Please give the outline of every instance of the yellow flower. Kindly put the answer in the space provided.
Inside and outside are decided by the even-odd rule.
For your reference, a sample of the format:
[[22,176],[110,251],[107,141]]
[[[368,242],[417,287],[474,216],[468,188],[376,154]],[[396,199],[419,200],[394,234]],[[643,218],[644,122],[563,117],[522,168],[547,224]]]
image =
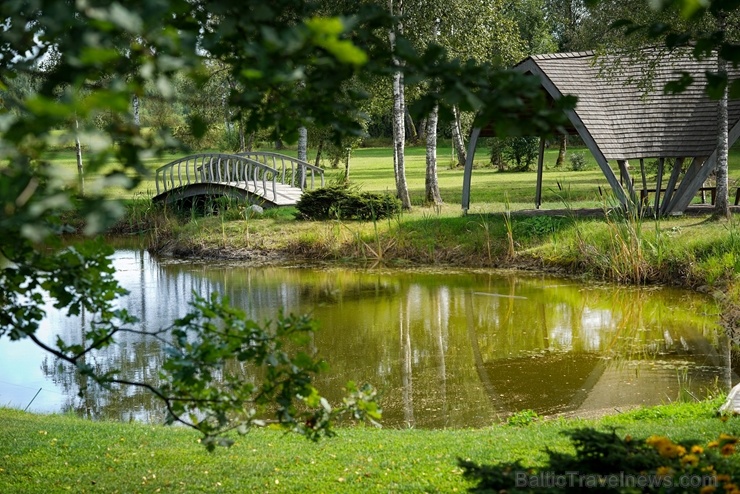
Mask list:
[[705,486],[700,490],[700,494],[710,494],[715,492],[716,488],[716,487],[712,485],[707,485],[709,486]]
[[688,464],[694,467],[698,465],[699,461],[699,457],[693,454],[689,454],[684,456],[681,458],[681,463],[682,465],[686,465]]
[[716,478],[717,482],[728,482],[732,479],[731,478],[729,475],[725,474],[718,474]]
[[722,486],[724,490],[729,492],[734,491],[738,489],[737,485],[733,483],[726,483]]
[[670,442],[666,443],[668,444],[663,444],[657,447],[658,452],[662,457],[667,458],[677,458],[681,453],[681,449],[685,454],[685,449]]
[[719,441],[715,441],[717,440],[709,442],[707,446],[710,448],[715,448],[719,446]]
[[705,451],[704,450],[701,446],[697,445],[695,445],[691,447],[691,453],[696,454],[701,454]]
[[669,467],[665,466],[661,466],[656,469],[656,475],[663,477],[666,476],[670,476],[672,473],[672,469]]
[[725,444],[721,449],[721,454],[724,456],[728,456],[734,453],[735,449],[734,444],[729,443],[731,444]]
[[656,447],[656,448],[661,446],[662,445],[671,443],[670,439],[667,438],[667,437],[655,435],[651,436],[645,441],[647,445]]

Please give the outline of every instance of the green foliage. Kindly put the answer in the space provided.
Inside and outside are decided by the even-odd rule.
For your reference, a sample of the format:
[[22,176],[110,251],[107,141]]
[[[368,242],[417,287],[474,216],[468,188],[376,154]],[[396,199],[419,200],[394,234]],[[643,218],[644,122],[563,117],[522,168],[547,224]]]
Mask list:
[[564,432],[571,440],[576,453],[547,450],[548,459],[542,467],[526,467],[519,461],[489,465],[481,465],[465,460],[458,461],[466,477],[477,482],[470,492],[530,492],[537,488],[550,492],[569,492],[575,489],[589,488],[604,492],[713,492],[705,489],[713,487],[718,491],[733,491],[740,480],[740,463],[735,455],[735,448],[740,440],[734,436],[721,433],[717,439],[704,444],[696,440],[673,441],[665,436],[653,435],[645,439],[635,439],[628,435],[621,437],[614,429],[606,433],[589,427]]
[[353,219],[362,220],[376,220],[391,217],[400,213],[401,208],[400,201],[396,198],[388,194],[381,194],[366,192],[361,192],[358,188],[342,184],[316,189],[312,191],[306,191],[296,205],[300,218],[316,220],[335,219],[349,220]]
[[700,402],[665,405],[621,413],[596,420],[570,419],[542,420],[525,427],[492,426],[481,429],[444,429],[440,430],[352,427],[337,429],[341,439],[323,442],[319,447],[300,437],[269,428],[254,429],[246,439],[238,441],[229,450],[206,454],[197,443],[197,434],[185,427],[163,427],[157,424],[129,423],[84,420],[71,415],[32,414],[0,407],[0,463],[3,491],[15,494],[35,494],[84,491],[86,486],[100,492],[164,492],[173,491],[242,494],[246,492],[312,492],[346,494],[369,494],[395,492],[453,493],[464,491],[473,484],[461,476],[462,470],[456,466],[457,456],[487,462],[512,462],[525,457],[527,464],[542,468],[548,457],[539,444],[555,451],[572,452],[572,447],[562,431],[582,427],[617,427],[620,433],[639,437],[660,434],[681,443],[694,437],[706,443],[723,432],[737,431],[739,418],[729,418],[726,423],[718,420],[715,413],[722,400]]
[[513,414],[507,418],[507,425],[518,427],[527,426],[538,420],[540,417],[534,410],[528,409],[524,409],[526,410],[521,410]]
[[524,219],[517,218],[513,225],[513,232],[517,237],[530,238],[540,238],[548,236],[558,231],[569,223],[569,220],[563,217],[546,215],[523,218]]
[[515,171],[527,171],[535,161],[538,151],[538,145],[539,139],[536,137],[510,137],[505,140],[505,146],[503,150],[503,157],[509,162],[515,162]]
[[[161,377],[165,383],[153,390],[167,405],[169,423],[177,422],[192,426],[204,434],[203,444],[210,450],[217,445],[229,445],[234,441],[223,436],[223,431],[235,429],[243,435],[253,427],[266,425],[265,411],[274,413],[274,423],[315,440],[324,435],[333,436],[332,423],[340,416],[350,414],[354,420],[369,419],[374,422],[380,418],[380,411],[374,401],[375,391],[370,387],[357,388],[353,383],[348,385],[349,395],[340,408],[333,408],[311,383],[314,376],[326,368],[326,363],[301,350],[290,352],[288,348],[305,346],[317,325],[307,316],[278,316],[274,322],[261,325],[247,318],[243,311],[229,306],[227,301],[213,294],[209,301],[194,295],[193,312],[175,321],[171,332],[172,346],[162,366]],[[260,380],[243,379],[247,364],[262,369]],[[223,365],[232,358],[237,367]]]
[[[296,335],[285,326],[307,328],[308,322],[280,318],[274,338],[217,299],[195,301],[192,313],[172,326],[177,338],[164,369],[163,384],[119,379],[115,370],[99,371],[89,363],[97,351],[116,342],[116,336],[131,331],[142,337],[165,339],[166,328],[148,333],[136,329],[136,321],[116,304],[123,292],[113,276],[107,248],[98,242],[62,248],[56,235],[67,230],[59,214],[76,208],[86,235],[101,233],[123,215],[124,207],[101,192],[111,188],[132,190],[146,173],[145,161],[186,146],[221,142],[219,127],[240,123],[247,135],[270,128],[272,140],[295,141],[300,127],[311,125],[330,130],[333,142],[363,134],[362,105],[367,93],[352,83],[386,75],[397,59],[409,70],[408,83],[419,85],[435,79],[436,93],[428,92],[417,104],[424,112],[438,103],[480,113],[481,119],[497,115],[496,123],[513,132],[546,132],[565,121],[561,108],[573,108],[574,100],[564,97],[551,109],[532,77],[450,57],[437,44],[420,53],[399,37],[395,54],[388,49],[386,35],[394,20],[381,7],[361,6],[351,18],[319,14],[320,5],[292,0],[205,1],[165,0],[145,4],[128,0],[92,6],[82,3],[42,0],[34,2],[0,2],[0,63],[0,144],[4,161],[0,173],[0,293],[0,336],[15,340],[27,338],[104,386],[141,386],[166,402],[171,419],[201,430],[209,448],[222,442],[220,434],[233,426],[245,430],[257,424],[258,408],[275,406],[277,421],[309,437],[328,432],[336,413],[310,385],[310,376],[321,368],[304,354],[279,353],[282,340]],[[54,346],[43,343],[36,333],[45,313],[43,292],[54,306],[73,315],[85,310],[92,322],[81,343],[58,339]],[[76,198],[76,180],[69,180],[47,157],[58,142],[74,142],[78,137],[85,148],[84,171],[99,179],[95,189]],[[378,218],[395,213],[398,204],[390,197],[358,194],[347,217]],[[251,387],[231,377],[217,380],[234,354],[262,370],[265,388]],[[351,389],[343,407],[358,417],[377,417],[371,389]],[[150,116],[154,128],[145,133],[129,114],[132,97],[155,101]],[[532,108],[542,109],[531,122],[519,117]],[[167,114],[175,107],[184,118],[173,119]],[[271,347],[259,353],[261,342]]]
[[571,167],[572,171],[583,171],[586,167],[586,163],[585,156],[581,153],[575,152],[569,153],[569,160]]

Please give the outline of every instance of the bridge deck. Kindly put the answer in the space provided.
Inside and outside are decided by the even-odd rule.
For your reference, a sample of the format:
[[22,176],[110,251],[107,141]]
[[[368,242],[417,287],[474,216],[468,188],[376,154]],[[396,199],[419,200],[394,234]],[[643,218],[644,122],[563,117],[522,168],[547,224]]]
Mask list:
[[264,189],[261,181],[242,181],[238,182],[223,182],[225,184],[242,189],[259,196],[268,201],[278,206],[288,206],[295,205],[302,195],[302,190],[299,188],[278,183],[275,184],[275,193],[273,196],[273,182],[266,182]]
[[313,189],[317,180],[324,186],[323,169],[297,159],[271,152],[246,152],[235,155],[216,153],[204,153],[180,158],[157,169],[156,174],[156,192],[155,201],[175,201],[189,197],[228,195],[267,206],[288,206],[295,205],[303,193],[302,188]]

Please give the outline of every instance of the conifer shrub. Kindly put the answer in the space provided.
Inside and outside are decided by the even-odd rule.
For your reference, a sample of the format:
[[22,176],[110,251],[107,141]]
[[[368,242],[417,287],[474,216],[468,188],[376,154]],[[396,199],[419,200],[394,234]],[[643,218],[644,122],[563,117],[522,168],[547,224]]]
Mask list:
[[388,194],[383,194],[360,191],[358,187],[342,184],[334,184],[326,187],[304,192],[301,198],[296,205],[298,212],[297,217],[302,219],[319,220],[335,219],[350,220],[375,220],[390,217],[401,212],[401,204],[398,199]]
[[459,460],[464,477],[476,483],[468,492],[496,492],[519,493],[542,492],[554,493],[581,492],[617,493],[628,492],[692,492],[702,494],[740,492],[740,465],[736,451],[740,444],[740,437],[721,433],[718,438],[705,444],[695,440],[675,442],[664,436],[654,435],[644,439],[637,439],[630,436],[621,437],[615,430],[601,432],[590,427],[563,432],[571,439],[575,453],[563,453],[547,449],[548,459],[542,467],[525,466],[521,461],[484,465],[480,465],[468,460]]

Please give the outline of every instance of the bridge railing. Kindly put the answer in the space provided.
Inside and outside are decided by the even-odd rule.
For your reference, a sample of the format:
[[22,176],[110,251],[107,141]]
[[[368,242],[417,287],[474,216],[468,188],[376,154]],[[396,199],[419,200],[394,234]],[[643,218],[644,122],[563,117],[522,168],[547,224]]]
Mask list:
[[320,186],[324,187],[324,170],[311,164],[293,157],[271,152],[254,152],[250,151],[239,153],[237,155],[247,157],[279,171],[281,183],[301,188],[301,190],[316,188],[315,179],[320,179]]
[[[260,183],[262,187],[262,194],[267,200],[277,201],[277,183],[285,183],[280,180],[281,171],[246,156],[218,153],[204,153],[184,157],[169,163],[157,169],[155,177],[157,195],[181,187],[193,184],[209,183],[230,184],[237,185],[242,182],[252,182],[257,189]],[[272,187],[267,187],[270,182]]]

